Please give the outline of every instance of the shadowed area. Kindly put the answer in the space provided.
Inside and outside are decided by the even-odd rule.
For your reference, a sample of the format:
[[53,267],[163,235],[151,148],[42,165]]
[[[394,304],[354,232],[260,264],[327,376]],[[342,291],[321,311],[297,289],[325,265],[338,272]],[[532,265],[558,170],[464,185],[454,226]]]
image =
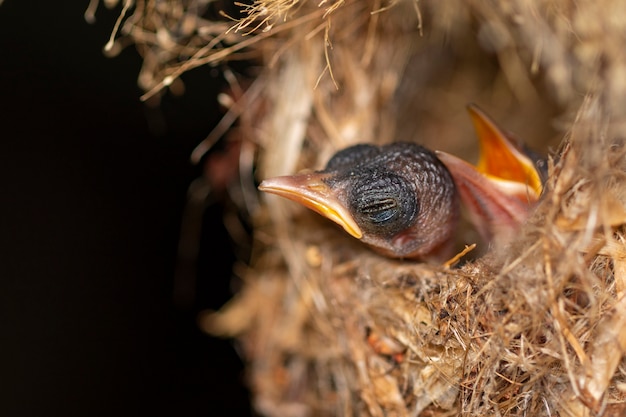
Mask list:
[[2,191],[0,310],[2,388],[0,392],[0,414],[8,416],[141,416],[211,416],[228,411],[228,415],[250,415],[247,394],[242,385],[242,365],[230,342],[211,338],[198,331],[195,318],[199,310],[219,308],[232,294],[230,283],[233,252],[221,221],[222,207],[213,204],[205,216],[205,237],[200,246],[201,260],[194,299],[183,307],[176,307],[172,298],[180,224],[189,183],[202,172],[187,161],[192,149],[211,129],[221,115],[214,98],[223,81],[207,68],[188,74],[187,92],[183,98],[166,97],[160,108],[149,108],[140,102],[136,78],[141,61],[132,47],[113,60],[103,57],[102,51],[119,10],[99,9],[94,26],[82,19],[86,3],[45,2],[34,6],[26,2],[5,1],[0,8],[0,50],[4,58],[0,70],[0,100],[1,142],[0,187]]

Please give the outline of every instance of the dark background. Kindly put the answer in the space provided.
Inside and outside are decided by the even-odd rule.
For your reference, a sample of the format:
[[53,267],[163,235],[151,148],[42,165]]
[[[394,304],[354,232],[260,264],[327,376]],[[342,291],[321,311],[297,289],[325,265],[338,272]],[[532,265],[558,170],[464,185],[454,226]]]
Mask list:
[[210,206],[206,219],[197,295],[192,304],[178,308],[172,300],[177,246],[187,187],[202,171],[188,162],[189,153],[222,116],[214,96],[224,86],[218,71],[202,68],[183,77],[188,91],[182,98],[166,97],[159,109],[149,109],[140,102],[136,78],[142,61],[132,47],[111,60],[101,54],[119,10],[98,9],[95,25],[88,25],[82,17],[88,2],[5,0],[0,9],[0,409],[1,416],[208,416],[250,415],[241,362],[231,342],[210,338],[199,331],[194,321],[198,310],[219,308],[230,296],[231,264],[234,258],[227,235],[220,222],[221,206]]

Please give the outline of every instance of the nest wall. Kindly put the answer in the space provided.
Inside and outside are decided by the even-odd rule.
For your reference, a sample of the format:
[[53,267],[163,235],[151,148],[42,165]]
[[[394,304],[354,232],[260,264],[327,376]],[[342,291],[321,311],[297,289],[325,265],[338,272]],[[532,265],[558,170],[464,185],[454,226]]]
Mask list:
[[[180,75],[190,68],[239,58],[254,59],[261,65],[257,76],[232,96],[226,119],[239,118],[238,138],[243,138],[240,186],[255,201],[253,172],[260,178],[293,173],[305,168],[320,169],[335,151],[352,144],[412,141],[473,159],[477,149],[464,108],[468,102],[479,102],[497,121],[536,148],[549,153],[549,176],[541,202],[513,243],[503,247],[484,247],[481,256],[456,267],[390,260],[375,254],[316,215],[277,198],[263,197],[259,206],[251,206],[256,244],[251,264],[239,273],[246,285],[222,311],[201,317],[201,325],[211,333],[236,338],[241,345],[257,412],[269,416],[358,415],[385,416],[501,415],[589,416],[626,414],[625,381],[626,324],[624,227],[626,198],[624,137],[626,132],[626,5],[619,1],[410,1],[335,1],[257,0],[240,7],[241,16],[231,20],[209,17],[214,1],[126,1],[118,39],[109,45],[112,52],[133,41],[145,60],[140,79],[148,100],[167,87],[181,89]],[[470,244],[478,238],[470,232],[459,231],[461,242]],[[216,137],[210,135],[200,148],[209,147]]]

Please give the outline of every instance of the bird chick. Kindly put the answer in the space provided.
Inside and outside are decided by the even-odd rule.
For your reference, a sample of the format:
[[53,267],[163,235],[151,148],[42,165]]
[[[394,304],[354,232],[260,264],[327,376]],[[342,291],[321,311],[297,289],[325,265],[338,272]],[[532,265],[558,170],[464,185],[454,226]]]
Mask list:
[[390,257],[417,258],[446,256],[449,251],[458,217],[459,207],[455,185],[448,170],[432,151],[413,143],[394,143],[384,146],[356,145],[340,151],[332,157],[323,171],[306,174],[273,178],[263,181],[258,188],[264,191],[273,193],[297,202],[319,213],[341,225],[349,234],[369,245],[379,252]]
[[467,207],[472,221],[486,240],[508,238],[527,217],[529,209],[542,192],[541,180],[532,160],[516,147],[505,133],[501,130],[477,107],[473,105],[469,108],[481,145],[481,159],[476,167],[445,152],[434,152],[414,143],[400,142],[382,146],[364,144],[356,145],[340,151],[333,156],[323,171],[265,179],[259,186],[260,190],[278,195],[302,204],[342,226],[346,232],[367,244],[380,253],[390,257],[440,261],[448,258],[454,246],[454,236],[458,222],[461,200]]

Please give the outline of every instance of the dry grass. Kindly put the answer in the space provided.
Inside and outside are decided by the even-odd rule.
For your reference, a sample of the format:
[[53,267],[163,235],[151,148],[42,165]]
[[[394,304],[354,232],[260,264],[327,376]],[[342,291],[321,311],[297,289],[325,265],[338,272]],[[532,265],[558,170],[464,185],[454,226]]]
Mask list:
[[[130,2],[112,51],[134,42],[145,61],[139,81],[150,97],[166,86],[175,87],[179,76],[190,67],[253,56],[264,68],[250,88],[233,99],[230,118],[239,117],[245,132],[242,182],[252,175],[251,161],[256,158],[259,178],[321,167],[336,150],[354,143],[412,140],[472,159],[476,149],[463,106],[476,101],[507,129],[552,155],[546,191],[537,210],[511,245],[485,250],[485,255],[456,269],[389,260],[376,255],[323,220],[293,204],[268,196],[254,213],[256,248],[252,264],[240,273],[246,285],[223,311],[201,318],[206,331],[239,339],[248,363],[248,378],[258,412],[270,416],[351,415],[394,416],[501,415],[506,416],[617,416],[626,412],[626,331],[626,248],[625,244],[626,202],[626,49],[626,5],[619,0],[591,1],[474,0],[465,2],[345,0],[315,2],[275,0],[256,0],[243,7],[244,17],[239,20],[201,18],[209,1],[143,1]],[[475,235],[460,232],[461,243],[474,243]],[[383,338],[387,352],[372,348]]]

